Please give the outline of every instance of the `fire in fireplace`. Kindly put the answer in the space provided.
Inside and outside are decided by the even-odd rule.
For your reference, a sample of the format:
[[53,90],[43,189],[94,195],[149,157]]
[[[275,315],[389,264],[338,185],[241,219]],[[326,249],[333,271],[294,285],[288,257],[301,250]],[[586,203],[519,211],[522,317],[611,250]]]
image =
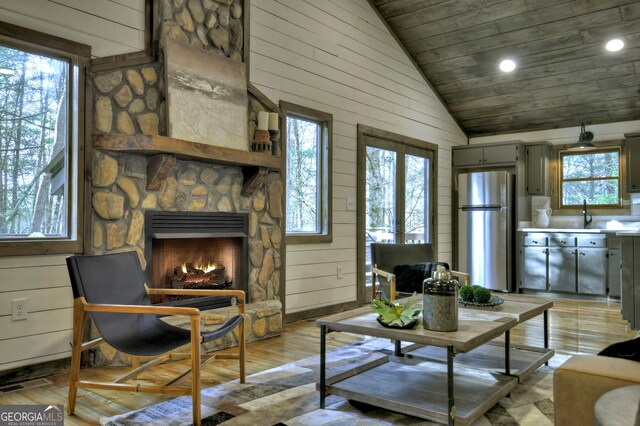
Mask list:
[[185,263],[175,268],[171,282],[172,288],[185,289],[195,289],[202,288],[223,289],[228,288],[233,281],[227,281],[225,273],[226,269],[224,265],[210,262],[205,263],[200,259],[195,263]]
[[[248,220],[246,214],[226,213],[173,212],[147,211],[145,219],[145,255],[147,259],[147,276],[152,288],[202,289],[241,289],[247,291],[248,285]],[[154,296],[153,302],[177,306],[193,306],[205,309],[228,306],[231,298],[174,296]]]

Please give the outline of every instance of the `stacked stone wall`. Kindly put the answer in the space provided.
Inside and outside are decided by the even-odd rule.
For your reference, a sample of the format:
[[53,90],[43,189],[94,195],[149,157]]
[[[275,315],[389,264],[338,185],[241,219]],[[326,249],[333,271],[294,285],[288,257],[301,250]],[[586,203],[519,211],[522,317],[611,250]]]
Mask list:
[[165,36],[169,37],[224,55],[237,62],[242,62],[243,58],[244,39],[243,16],[243,2],[239,0],[160,0],[161,29],[160,40],[161,46]]
[[96,73],[93,78],[94,88],[94,132],[104,134],[140,134],[151,135],[166,134],[164,84],[162,80],[162,68],[159,63],[123,68]]

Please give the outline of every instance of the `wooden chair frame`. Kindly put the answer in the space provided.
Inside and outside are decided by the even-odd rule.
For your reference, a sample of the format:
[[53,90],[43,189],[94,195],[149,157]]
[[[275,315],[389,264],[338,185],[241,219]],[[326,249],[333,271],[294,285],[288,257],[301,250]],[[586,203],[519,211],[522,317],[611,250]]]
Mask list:
[[[381,289],[376,290],[376,286],[377,276],[381,276],[390,281],[390,300],[392,301],[396,299],[396,297],[400,295],[400,292],[396,291],[396,274],[379,269],[375,263],[372,267],[372,299],[376,299],[378,297],[382,297]],[[449,272],[465,285],[471,285],[471,274],[462,272],[450,270]]]
[[[239,348],[237,354],[201,354],[202,337],[200,333],[200,324],[201,314],[198,308],[161,306],[91,304],[86,302],[85,297],[79,297],[74,300],[74,313],[73,342],[67,411],[70,415],[74,413],[78,388],[115,390],[137,392],[151,392],[178,395],[191,395],[193,404],[193,423],[198,426],[201,421],[201,391],[200,374],[201,368],[216,359],[239,359],[240,383],[245,383],[245,354],[246,350],[245,321],[239,322]],[[140,357],[133,356],[133,370],[111,383],[79,380],[80,360],[81,352],[95,346],[103,341],[102,336],[83,343],[83,334],[86,315],[91,312],[103,312],[129,314],[144,314],[189,316],[190,320],[191,342],[191,352],[186,354],[162,354],[141,366],[139,365]],[[171,359],[184,359],[191,358],[191,369],[162,386],[134,384],[123,383],[136,377],[149,368]],[[145,284],[146,294],[194,296],[212,296],[235,297],[239,314],[245,318],[245,292],[240,290],[191,290],[169,289],[149,289]],[[192,383],[190,388],[175,385],[185,379],[190,372],[192,377]]]

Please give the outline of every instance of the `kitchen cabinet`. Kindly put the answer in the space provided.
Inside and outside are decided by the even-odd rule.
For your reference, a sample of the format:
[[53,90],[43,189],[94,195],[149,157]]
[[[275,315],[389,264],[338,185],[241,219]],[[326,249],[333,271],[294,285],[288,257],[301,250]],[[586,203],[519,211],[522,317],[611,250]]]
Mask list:
[[603,248],[580,248],[579,246],[577,260],[577,274],[578,292],[584,294],[606,295],[607,289],[607,249]]
[[622,289],[621,300],[622,318],[629,321],[632,329],[636,329],[640,328],[640,233],[635,233],[627,235],[621,237],[622,245],[621,251],[622,263]]
[[452,151],[453,167],[480,166],[498,164],[513,164],[517,162],[519,150],[521,149],[519,144],[505,144],[493,146],[474,146],[454,147]]
[[549,263],[548,272],[549,278],[548,282],[549,284],[548,289],[553,291],[576,292],[577,271],[576,266],[576,247],[549,247]]
[[607,246],[606,237],[602,235],[584,235],[577,238],[578,242],[577,259],[577,271],[578,293],[589,294],[606,295],[607,291]]
[[521,261],[519,285],[521,289],[545,290],[561,292],[601,295],[606,295],[609,281],[609,263],[607,243],[605,235],[593,234],[546,233],[530,233],[522,236],[520,253]]
[[626,139],[625,143],[626,147],[627,167],[627,182],[628,192],[633,193],[640,192],[640,167],[637,166],[640,164],[640,135],[636,134],[637,135],[626,135]]
[[621,243],[621,237],[607,237],[608,255],[608,294],[612,297],[621,297],[622,273]]
[[540,247],[532,246],[530,247],[523,247],[521,253],[523,261],[523,265],[520,283],[520,288],[539,290],[547,290],[547,272],[548,254],[549,252],[547,247]]
[[550,148],[548,145],[538,144],[536,145],[529,145],[525,147],[526,157],[526,189],[527,195],[549,195],[549,164]]

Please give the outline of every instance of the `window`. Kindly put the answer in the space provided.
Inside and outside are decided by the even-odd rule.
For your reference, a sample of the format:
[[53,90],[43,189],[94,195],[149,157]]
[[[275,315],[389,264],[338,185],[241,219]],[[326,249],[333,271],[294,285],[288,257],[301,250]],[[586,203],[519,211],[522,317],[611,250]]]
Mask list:
[[284,142],[284,152],[286,156],[286,227],[287,243],[314,243],[331,241],[331,171],[332,133],[332,115],[285,102],[281,102],[281,109],[285,119]]
[[561,207],[573,207],[582,206],[584,199],[591,206],[620,207],[620,159],[621,155],[620,147],[611,149],[602,149],[583,152],[572,152],[566,151],[560,153],[561,171]]
[[[80,56],[70,52],[85,48],[89,57],[89,47],[53,37],[1,23],[2,34],[16,34],[16,38],[0,37],[0,254],[34,254],[79,251],[80,245],[78,237],[79,221],[78,203],[79,175],[81,160],[78,156],[79,148],[79,70]],[[58,50],[61,46],[70,47],[69,52]],[[50,49],[47,45],[56,43],[57,49]],[[8,246],[1,242],[12,242]]]

